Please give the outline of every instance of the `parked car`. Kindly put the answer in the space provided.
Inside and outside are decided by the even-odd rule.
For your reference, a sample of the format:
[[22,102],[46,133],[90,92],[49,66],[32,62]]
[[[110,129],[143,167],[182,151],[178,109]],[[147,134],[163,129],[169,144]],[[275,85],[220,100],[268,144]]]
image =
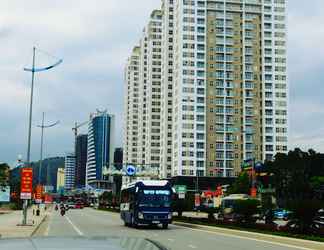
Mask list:
[[312,223],[311,228],[314,233],[318,233],[324,235],[324,209],[320,209],[316,215],[313,221],[313,225]]
[[75,203],[71,202],[70,202],[68,203],[67,204],[67,208],[70,209],[75,209]]
[[281,220],[281,219],[285,221],[288,221],[292,213],[293,212],[283,209],[275,209],[274,212],[274,218],[277,219]]
[[75,209],[83,209],[84,207],[83,203],[79,202],[78,201],[75,205]]

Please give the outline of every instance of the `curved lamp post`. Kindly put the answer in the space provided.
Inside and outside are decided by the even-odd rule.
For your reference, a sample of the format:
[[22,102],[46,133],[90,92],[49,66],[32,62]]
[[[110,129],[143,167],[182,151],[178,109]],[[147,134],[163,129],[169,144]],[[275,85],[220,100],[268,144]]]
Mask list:
[[41,184],[41,172],[42,168],[43,154],[43,145],[44,145],[43,141],[44,133],[44,129],[50,128],[55,126],[59,124],[61,122],[59,121],[55,121],[57,122],[47,125],[45,125],[44,122],[45,113],[43,111],[42,121],[42,125],[37,125],[37,127],[41,128],[41,142],[40,157],[40,161],[38,173],[38,184]]
[[[62,59],[58,60],[55,64],[45,67],[41,68],[35,68],[35,57],[36,47],[33,47],[33,51],[32,68],[24,68],[24,71],[31,72],[32,72],[31,92],[30,98],[29,117],[28,137],[28,139],[27,156],[26,163],[29,167],[30,163],[30,156],[31,136],[31,129],[32,117],[33,97],[34,83],[35,77],[35,73],[49,70],[57,66],[63,62],[63,60]],[[24,199],[23,214],[23,218],[22,225],[26,225],[27,223],[27,209],[28,201]]]

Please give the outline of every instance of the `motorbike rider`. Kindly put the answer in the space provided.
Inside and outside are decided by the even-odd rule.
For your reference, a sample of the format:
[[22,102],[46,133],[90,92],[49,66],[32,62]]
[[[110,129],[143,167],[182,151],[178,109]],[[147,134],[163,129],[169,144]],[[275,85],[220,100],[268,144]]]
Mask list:
[[65,215],[66,210],[64,206],[62,206],[61,209],[61,214],[62,216]]

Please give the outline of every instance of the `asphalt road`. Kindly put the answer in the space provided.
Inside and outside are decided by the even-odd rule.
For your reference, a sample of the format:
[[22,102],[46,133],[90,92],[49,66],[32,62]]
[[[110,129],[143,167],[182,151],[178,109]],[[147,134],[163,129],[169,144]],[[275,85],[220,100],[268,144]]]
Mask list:
[[88,237],[99,236],[115,236],[124,237],[122,236],[148,238],[159,242],[170,249],[175,250],[195,249],[208,250],[251,250],[262,249],[267,250],[300,249],[307,250],[302,245],[296,246],[288,245],[273,241],[273,242],[257,239],[252,239],[248,237],[236,236],[229,233],[221,233],[213,232],[197,229],[193,229],[174,225],[170,225],[166,231],[161,228],[150,228],[144,227],[137,229],[125,227],[120,219],[118,214],[102,211],[95,210],[90,208],[86,208],[81,210],[68,210],[65,216],[61,216],[58,211],[53,210],[47,220],[40,227],[35,236],[84,236]]

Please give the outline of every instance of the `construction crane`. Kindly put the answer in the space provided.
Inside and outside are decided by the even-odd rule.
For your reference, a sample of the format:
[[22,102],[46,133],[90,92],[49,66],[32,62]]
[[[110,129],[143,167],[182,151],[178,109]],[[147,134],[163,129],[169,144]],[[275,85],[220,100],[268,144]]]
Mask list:
[[76,122],[75,123],[75,127],[72,128],[72,131],[74,131],[75,138],[75,142],[78,134],[78,129],[83,126],[87,124],[89,122],[87,121],[84,122],[79,124]]
[[75,138],[74,155],[76,156],[77,147],[77,143],[78,129],[83,126],[87,124],[88,122],[89,121],[84,121],[86,122],[83,122],[79,124],[76,121],[75,123],[75,127],[72,128],[72,130],[74,133]]

